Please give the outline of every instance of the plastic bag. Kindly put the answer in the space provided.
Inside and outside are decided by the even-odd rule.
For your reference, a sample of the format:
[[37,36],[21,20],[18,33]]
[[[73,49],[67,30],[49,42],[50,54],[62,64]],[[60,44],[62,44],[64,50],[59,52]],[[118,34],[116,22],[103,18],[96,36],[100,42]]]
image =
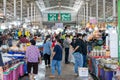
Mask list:
[[45,66],[45,62],[43,60],[41,65],[40,63],[39,65],[38,69],[39,67],[38,71],[38,75],[35,76],[35,80],[44,80],[45,78],[46,69]]
[[74,57],[73,54],[73,49],[71,47],[69,50],[69,60],[70,62],[75,63]]

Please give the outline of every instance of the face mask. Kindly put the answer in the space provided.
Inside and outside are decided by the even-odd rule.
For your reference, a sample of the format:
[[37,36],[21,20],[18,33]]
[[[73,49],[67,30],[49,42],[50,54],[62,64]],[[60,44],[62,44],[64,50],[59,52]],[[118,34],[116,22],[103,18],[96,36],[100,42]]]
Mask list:
[[50,38],[48,38],[48,41],[50,41]]
[[84,39],[87,40],[87,36],[85,36]]

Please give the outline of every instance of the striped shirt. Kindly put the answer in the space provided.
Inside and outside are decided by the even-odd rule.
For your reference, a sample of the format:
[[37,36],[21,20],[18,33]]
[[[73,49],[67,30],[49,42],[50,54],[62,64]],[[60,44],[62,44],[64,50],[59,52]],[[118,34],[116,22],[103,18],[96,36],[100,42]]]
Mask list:
[[40,57],[40,53],[38,47],[37,47],[33,45],[32,45],[28,47],[27,46],[26,53],[26,57],[29,63],[30,62],[38,62],[38,58]]

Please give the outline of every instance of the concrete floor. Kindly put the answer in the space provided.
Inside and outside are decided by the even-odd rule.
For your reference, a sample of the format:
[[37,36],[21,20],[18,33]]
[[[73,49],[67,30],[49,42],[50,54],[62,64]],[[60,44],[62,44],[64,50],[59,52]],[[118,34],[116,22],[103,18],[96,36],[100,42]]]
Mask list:
[[[50,68],[46,68],[45,78],[39,79],[41,78],[35,79],[37,80],[94,80],[90,77],[88,78],[84,78],[80,79],[79,77],[74,76],[74,73],[73,64],[64,64],[63,62],[62,67],[62,74],[60,79],[57,77],[57,71],[56,74],[56,78],[52,79],[49,78],[49,76],[51,73],[51,72]],[[21,80],[29,80],[28,77],[29,76],[26,76],[20,79]],[[43,74],[45,74],[40,71],[42,70],[39,70],[39,74],[38,76],[41,77],[39,75]]]

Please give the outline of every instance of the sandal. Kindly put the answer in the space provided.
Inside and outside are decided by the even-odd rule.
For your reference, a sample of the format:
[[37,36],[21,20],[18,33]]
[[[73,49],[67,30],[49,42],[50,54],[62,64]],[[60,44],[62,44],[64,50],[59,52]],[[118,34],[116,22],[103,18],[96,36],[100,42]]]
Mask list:
[[54,75],[50,75],[49,78],[53,78],[52,79],[56,77]]

